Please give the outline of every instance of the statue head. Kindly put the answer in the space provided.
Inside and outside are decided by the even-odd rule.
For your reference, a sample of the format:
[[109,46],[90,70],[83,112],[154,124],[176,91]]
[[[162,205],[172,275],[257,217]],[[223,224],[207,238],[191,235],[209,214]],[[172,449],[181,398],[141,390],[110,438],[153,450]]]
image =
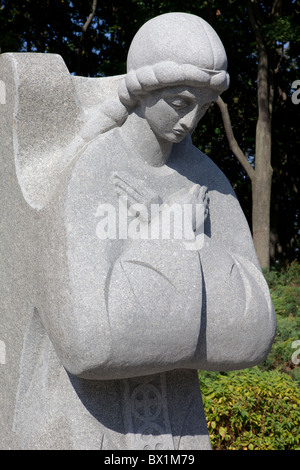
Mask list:
[[135,106],[141,96],[162,88],[182,86],[210,89],[219,95],[229,87],[229,76],[226,71],[227,65],[227,59],[225,51],[220,39],[211,26],[204,20],[194,15],[185,13],[167,13],[152,19],[143,25],[134,37],[128,53],[127,64],[127,73],[119,88],[119,99],[129,109]]
[[[227,89],[229,85],[229,76],[226,70],[227,66],[227,59],[225,50],[220,39],[212,27],[203,19],[194,15],[185,13],[166,13],[150,20],[142,26],[133,39],[128,53],[127,64],[127,74],[121,79],[118,90],[118,97],[114,98],[110,97],[102,105],[98,114],[83,128],[84,140],[90,140],[96,136],[124,123],[130,111],[137,111],[139,105],[143,107],[143,113],[153,129],[164,113],[164,122],[170,127],[173,123],[178,135],[170,137],[172,142],[179,142],[185,135],[185,124],[178,123],[181,115],[187,115],[185,122],[192,118],[193,122],[188,124],[188,132],[192,131],[195,126],[204,114],[210,102],[216,100],[217,96]],[[187,108],[174,106],[172,111],[172,97],[167,103],[171,105],[167,110],[164,104],[163,90],[175,90],[180,88],[180,93],[184,89],[189,91],[191,95],[195,95],[198,106],[194,108],[194,118]],[[167,129],[157,129],[165,133]]]

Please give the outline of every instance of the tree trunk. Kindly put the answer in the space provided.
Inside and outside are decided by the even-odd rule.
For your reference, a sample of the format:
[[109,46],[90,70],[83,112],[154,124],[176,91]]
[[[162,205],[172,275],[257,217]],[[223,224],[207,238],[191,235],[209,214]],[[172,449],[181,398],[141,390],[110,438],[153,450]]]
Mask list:
[[269,123],[263,123],[258,120],[256,134],[256,143],[255,166],[254,176],[252,179],[252,231],[254,244],[261,267],[268,270],[270,266],[270,209],[271,195],[272,175],[273,171],[270,163],[271,151],[271,129]]
[[254,244],[261,267],[269,270],[270,264],[270,209],[271,195],[272,175],[273,171],[271,165],[271,123],[273,92],[272,87],[272,82],[270,74],[268,52],[263,36],[259,10],[258,9],[255,0],[247,1],[249,19],[256,38],[258,54],[257,90],[258,116],[256,131],[255,158],[255,171],[252,180],[252,227]]
[[227,138],[230,148],[243,167],[251,180],[252,188],[252,231],[254,244],[261,267],[269,269],[270,247],[270,206],[272,175],[273,171],[270,164],[271,152],[271,131],[269,114],[266,115],[262,113],[257,123],[256,137],[255,170],[252,167],[235,139],[227,106],[224,102],[221,97],[218,97],[217,103],[220,109]]

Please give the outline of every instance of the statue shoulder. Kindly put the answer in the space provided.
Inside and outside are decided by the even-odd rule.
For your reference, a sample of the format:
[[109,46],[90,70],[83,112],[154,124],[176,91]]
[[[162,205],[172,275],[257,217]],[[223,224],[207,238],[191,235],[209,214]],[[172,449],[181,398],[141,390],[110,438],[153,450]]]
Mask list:
[[230,194],[236,197],[233,189],[227,177],[214,161],[192,143],[191,137],[187,137],[182,146],[183,153],[180,158],[184,165],[188,168],[189,178],[199,184],[207,187],[209,191],[217,191],[223,194]]

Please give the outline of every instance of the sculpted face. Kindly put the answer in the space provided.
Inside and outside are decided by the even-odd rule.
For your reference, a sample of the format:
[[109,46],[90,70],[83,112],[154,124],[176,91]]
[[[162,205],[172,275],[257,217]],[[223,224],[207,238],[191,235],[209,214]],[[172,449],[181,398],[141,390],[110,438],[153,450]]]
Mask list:
[[180,142],[188,133],[192,133],[198,122],[203,116],[211,103],[217,99],[217,94],[209,88],[201,88],[181,86],[161,89],[150,93],[141,99],[140,106],[138,110],[138,114],[147,120],[151,128],[158,138],[174,143]]

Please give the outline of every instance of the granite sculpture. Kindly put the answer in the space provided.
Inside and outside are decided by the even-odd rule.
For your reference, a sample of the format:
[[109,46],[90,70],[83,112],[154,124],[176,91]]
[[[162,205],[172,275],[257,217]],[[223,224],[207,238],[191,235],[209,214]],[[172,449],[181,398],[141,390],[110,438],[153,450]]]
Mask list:
[[211,449],[196,369],[226,371],[250,367],[264,360],[270,349],[275,333],[275,315],[267,286],[260,269],[247,223],[233,190],[227,179],[214,162],[192,144],[191,133],[210,105],[229,85],[226,54],[218,35],[204,19],[185,13],[168,13],[150,20],[138,31],[129,49],[126,75],[104,78],[71,77],[60,55],[11,53],[0,56],[1,162],[1,282],[3,287],[0,338],[6,346],[6,361],[1,366],[1,447],[6,448],[29,449]]

